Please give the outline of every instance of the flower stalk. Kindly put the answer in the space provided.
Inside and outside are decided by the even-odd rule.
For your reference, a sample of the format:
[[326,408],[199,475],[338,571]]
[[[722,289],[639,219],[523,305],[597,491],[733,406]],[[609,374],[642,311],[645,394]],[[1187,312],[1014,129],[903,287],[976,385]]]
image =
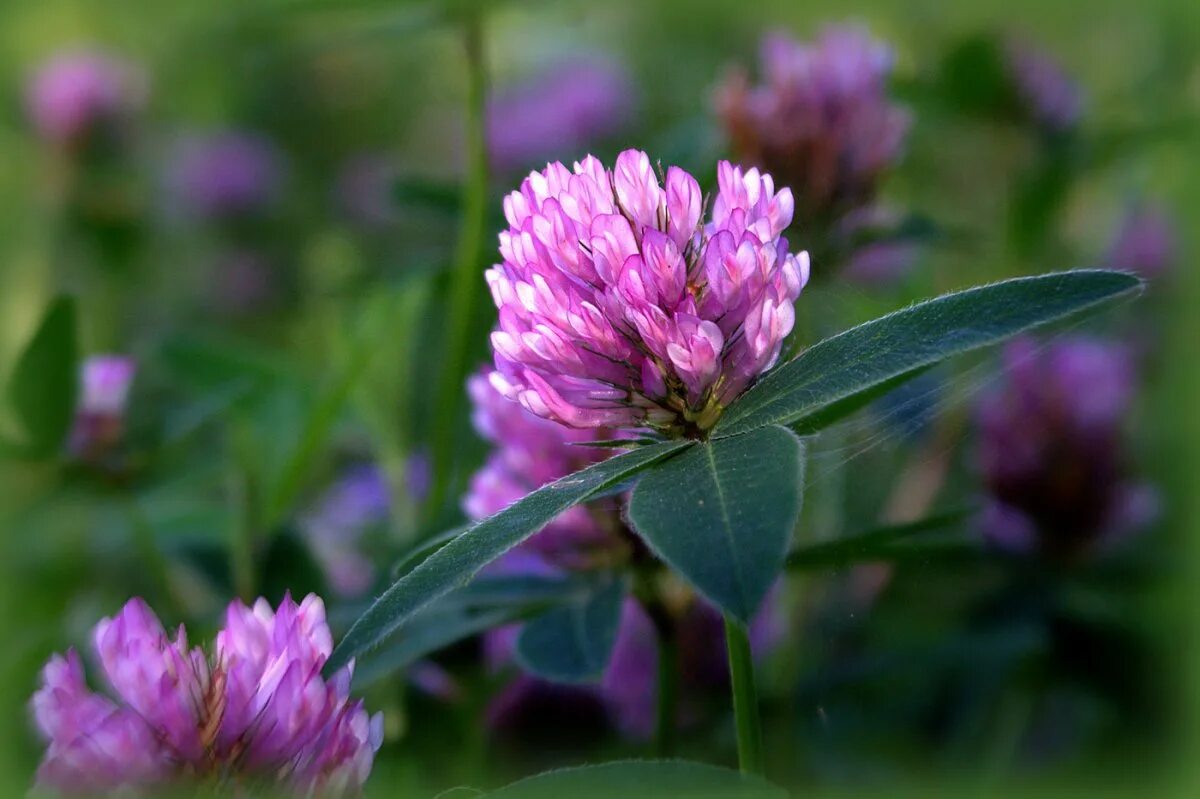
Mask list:
[[763,757],[761,728],[751,649],[747,629],[735,620],[726,615],[725,626],[737,737],[739,768],[742,773],[762,775],[765,770]]
[[448,297],[448,324],[446,346],[437,393],[431,443],[433,470],[432,484],[426,507],[429,514],[436,514],[444,503],[450,488],[463,381],[467,376],[473,318],[479,288],[478,281],[479,268],[483,260],[487,206],[488,160],[486,137],[486,73],[482,12],[468,13],[461,24],[467,65],[466,128],[467,172],[463,197],[463,210],[455,268],[451,276]]

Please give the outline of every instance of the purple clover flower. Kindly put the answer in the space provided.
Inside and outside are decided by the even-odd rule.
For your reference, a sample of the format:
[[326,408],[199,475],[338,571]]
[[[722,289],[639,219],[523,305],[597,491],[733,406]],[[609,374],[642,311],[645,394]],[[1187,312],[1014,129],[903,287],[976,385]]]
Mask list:
[[[482,519],[498,511],[543,485],[608,457],[613,450],[584,447],[577,444],[615,435],[605,431],[571,429],[534,415],[500,395],[481,372],[468,379],[468,392],[473,404],[472,422],[480,436],[497,447],[472,478],[463,501],[463,510],[470,519]],[[567,510],[535,535],[523,546],[557,564],[573,568],[591,567],[626,549],[612,531],[617,525],[617,507],[595,502],[593,507],[576,506]],[[611,517],[608,524],[601,519],[606,509]]]
[[1142,528],[1155,517],[1157,504],[1152,488],[1130,479],[1122,431],[1136,385],[1136,370],[1128,348],[1085,337],[1071,338],[1043,346],[1028,336],[1012,342],[1004,351],[1004,365],[1001,386],[980,401],[977,413],[979,436],[977,463],[989,494],[981,522],[985,537],[1000,548],[1014,552],[1039,551],[1055,559],[1070,559]]
[[349,700],[350,667],[326,681],[320,672],[333,647],[321,600],[311,594],[298,606],[287,596],[276,611],[262,598],[251,608],[236,600],[228,607],[225,626],[217,635],[211,655],[189,646],[182,626],[172,639],[142,599],[131,599],[116,617],[101,620],[94,629],[93,646],[113,697],[88,689],[81,659],[74,650],[51,657],[42,674],[42,684],[30,703],[36,723],[49,745],[37,774],[40,787],[67,793],[125,792],[197,779],[280,782],[299,795],[356,795],[368,776],[382,736],[382,715],[368,716],[361,703]]
[[87,460],[98,458],[119,444],[124,433],[126,408],[133,380],[136,373],[136,362],[130,357],[122,355],[97,355],[87,358],[82,364],[80,372],[80,395],[70,438],[69,450],[75,457]]
[[1017,98],[1027,116],[1051,133],[1064,133],[1076,127],[1083,113],[1084,99],[1082,88],[1067,73],[1052,55],[1024,39],[1012,36],[1004,44],[1004,58]]
[[1178,255],[1177,233],[1172,219],[1164,208],[1150,204],[1139,204],[1129,209],[1122,220],[1116,236],[1110,247],[1106,260],[1109,268],[1135,273],[1146,279],[1153,279],[1168,271],[1176,262]]
[[629,122],[633,107],[634,85],[620,65],[608,59],[591,57],[573,59],[552,66],[531,80],[495,94],[489,104],[487,121],[489,150],[493,164],[502,171],[524,170],[535,164],[582,149],[617,133]]
[[385,473],[375,465],[361,465],[350,469],[320,497],[314,508],[302,519],[302,528],[315,557],[322,566],[332,589],[341,596],[361,596],[373,585],[376,573],[374,566],[362,549],[362,539],[366,531],[388,521],[391,505],[391,493]]
[[96,134],[120,125],[144,106],[147,93],[146,77],[128,63],[104,54],[92,52],[74,52],[56,55],[40,67],[30,81],[27,89],[26,104],[30,118],[39,135],[48,141],[61,146],[73,146],[83,143]]
[[761,49],[762,85],[752,85],[745,71],[733,71],[717,90],[716,105],[739,162],[766,170],[797,193],[797,201],[805,215],[831,219],[873,200],[880,177],[900,160],[911,123],[909,112],[887,100],[887,83],[894,61],[892,50],[859,27],[827,27],[814,44],[797,41],[780,32],[765,36]]
[[279,198],[285,170],[283,157],[271,141],[255,133],[228,131],[193,137],[183,142],[170,169],[169,188],[183,210],[193,216],[205,219],[222,219],[261,214],[269,210]]
[[792,220],[793,204],[790,190],[776,192],[771,176],[719,163],[719,187],[709,220],[701,225],[702,197],[697,180],[677,167],[668,168],[662,185],[646,153],[629,149],[619,155],[611,172],[590,155],[571,169],[557,162],[531,174],[504,202],[509,229],[500,233],[501,262],[486,272],[499,315],[499,327],[491,334],[496,366],[490,381],[501,393],[541,417],[577,428],[657,428],[674,435],[703,433],[715,423],[724,407],[775,362],[794,321],[793,305],[809,276],[808,254],[790,255],[782,233]]

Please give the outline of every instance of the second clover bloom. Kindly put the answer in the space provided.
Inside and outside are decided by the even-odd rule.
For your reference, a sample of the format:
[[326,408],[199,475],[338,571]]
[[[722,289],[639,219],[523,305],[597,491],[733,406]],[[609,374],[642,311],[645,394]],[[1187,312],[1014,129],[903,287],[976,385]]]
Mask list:
[[800,42],[780,32],[765,36],[761,48],[762,84],[752,85],[744,71],[733,71],[716,92],[716,106],[738,160],[767,170],[797,192],[798,203],[806,214],[832,219],[873,200],[880,177],[901,158],[911,122],[910,112],[888,100],[887,85],[894,59],[892,49],[855,26],[835,26],[825,29],[815,42]]
[[722,162],[718,166],[718,189],[709,219],[702,219],[703,198],[698,182],[681,168],[668,167],[662,182],[644,151],[628,150],[619,155],[612,171],[591,155],[569,168],[558,161],[531,175],[503,203],[509,227],[499,235],[501,260],[486,275],[500,317],[492,338],[496,366],[490,381],[506,398],[518,401],[533,414],[573,427],[655,428],[672,435],[701,435],[715,423],[724,407],[774,364],[795,320],[793,305],[809,277],[808,253],[791,254],[782,232],[792,223],[793,199],[789,189],[776,190],[771,176]]
[[48,745],[38,773],[38,787],[70,794],[132,793],[196,780],[237,784],[232,793],[240,794],[247,783],[277,783],[302,796],[358,795],[382,739],[382,716],[370,717],[361,702],[351,700],[349,667],[327,680],[320,673],[332,649],[332,641],[321,600],[310,594],[299,606],[287,596],[275,610],[262,598],[251,607],[233,601],[210,653],[189,645],[182,626],[173,638],[142,599],[131,599],[116,617],[103,619],[95,627],[92,643],[112,697],[88,689],[80,656],[74,651],[52,657],[42,673],[42,685],[31,701],[34,718]]

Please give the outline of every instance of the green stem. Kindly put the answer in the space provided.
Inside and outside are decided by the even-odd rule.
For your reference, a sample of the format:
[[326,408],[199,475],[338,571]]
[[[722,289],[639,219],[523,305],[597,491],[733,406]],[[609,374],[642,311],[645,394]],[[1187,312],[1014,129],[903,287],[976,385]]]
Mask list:
[[676,745],[676,723],[678,698],[679,648],[675,633],[669,624],[659,626],[658,670],[657,679],[657,704],[655,746],[656,757],[664,759],[674,757]]
[[432,516],[440,510],[450,489],[454,463],[455,436],[467,372],[475,305],[483,283],[480,267],[483,260],[486,219],[488,168],[485,121],[486,75],[481,12],[467,13],[463,21],[463,37],[467,68],[466,119],[466,145],[468,170],[464,186],[462,216],[454,271],[451,276],[448,299],[445,353],[437,391],[437,401],[431,437],[431,451],[434,473],[426,511]]
[[746,628],[726,615],[725,628],[731,678],[734,712],[736,721],[739,767],[743,773],[762,775],[764,771],[761,728],[752,656]]

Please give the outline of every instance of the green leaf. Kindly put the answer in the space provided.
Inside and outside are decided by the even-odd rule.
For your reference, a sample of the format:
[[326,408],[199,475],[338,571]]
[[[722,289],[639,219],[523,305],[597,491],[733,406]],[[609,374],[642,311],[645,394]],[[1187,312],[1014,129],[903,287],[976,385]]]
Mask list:
[[653,797],[657,799],[787,799],[788,792],[758,777],[711,765],[675,760],[627,760],[551,771],[524,779],[486,795],[492,799],[611,799],[615,797]]
[[515,654],[518,663],[528,671],[549,680],[570,683],[596,681],[601,677],[609,662],[620,621],[623,601],[628,590],[625,580],[615,579],[582,599],[552,609],[525,624],[517,640]]
[[474,612],[462,609],[447,611],[431,609],[421,613],[404,626],[402,634],[378,652],[368,656],[355,668],[354,685],[359,691],[412,665],[419,660],[460,641],[498,627],[518,621],[535,611],[517,606]]
[[853,328],[815,345],[766,376],[727,409],[713,430],[715,436],[732,436],[774,424],[795,425],[837,403],[844,403],[889,381],[954,356],[1000,341],[1026,329],[1054,321],[1138,290],[1143,283],[1131,274],[1103,270],[1078,270],[1010,280],[937,297]]
[[435,552],[469,529],[469,525],[450,528],[441,533],[424,538],[413,545],[393,566],[391,572],[391,576],[394,581],[405,575]]
[[712,440],[695,447],[642,476],[628,505],[631,522],[653,551],[722,611],[748,623],[783,567],[787,548],[800,510],[804,446],[792,432],[780,427],[763,427],[741,436]]
[[23,427],[25,442],[36,456],[48,454],[61,446],[71,426],[75,411],[79,380],[79,357],[75,302],[71,297],[60,296],[50,304],[33,336],[17,360],[8,384],[8,396],[16,416]]
[[886,526],[863,533],[794,550],[787,557],[787,567],[796,570],[837,568],[857,563],[888,559],[896,551],[896,545],[921,534],[946,531],[959,525],[971,515],[971,510],[955,510],[913,522]]
[[672,441],[622,454],[541,487],[498,513],[478,523],[446,544],[385,591],[353,626],[331,655],[325,670],[330,673],[379,643],[408,618],[437,598],[464,584],[480,569],[539,530],[565,510],[588,499],[612,485],[622,482],[652,465],[688,447],[694,442]]

